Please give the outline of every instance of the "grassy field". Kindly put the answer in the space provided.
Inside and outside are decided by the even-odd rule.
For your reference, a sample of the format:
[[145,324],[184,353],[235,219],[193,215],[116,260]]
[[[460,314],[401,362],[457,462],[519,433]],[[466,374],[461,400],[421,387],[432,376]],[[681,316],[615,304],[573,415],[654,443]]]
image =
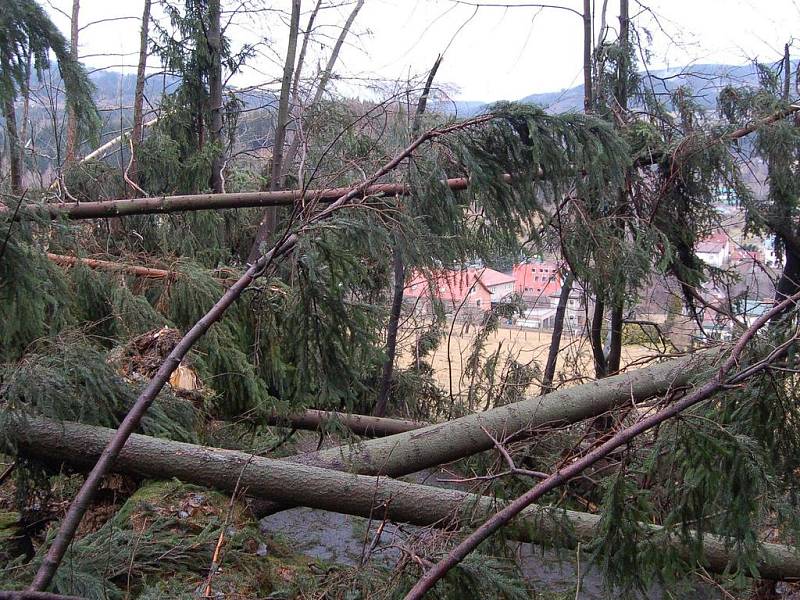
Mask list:
[[[488,357],[499,351],[499,369],[508,360],[544,369],[551,340],[551,332],[528,329],[502,328],[487,337],[483,353],[483,357]],[[470,383],[462,377],[466,363],[474,347],[476,330],[472,328],[469,332],[462,332],[460,324],[456,324],[451,335],[447,336],[434,352],[431,360],[437,381],[443,389],[455,395],[465,394]],[[561,350],[557,364],[556,381],[561,376],[568,385],[586,378],[594,378],[594,369],[590,347],[587,337],[565,335],[562,339]],[[622,365],[625,366],[656,354],[653,349],[637,345],[625,345],[622,351]],[[400,341],[401,349],[400,365],[406,366],[414,359],[414,345],[416,337],[413,332],[405,332]],[[536,381],[527,392],[534,393],[539,389]]]

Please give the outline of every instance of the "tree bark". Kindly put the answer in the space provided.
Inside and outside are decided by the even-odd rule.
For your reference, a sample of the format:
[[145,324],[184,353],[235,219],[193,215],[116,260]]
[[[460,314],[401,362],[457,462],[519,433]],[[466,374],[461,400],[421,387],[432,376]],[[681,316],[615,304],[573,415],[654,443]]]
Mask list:
[[209,22],[207,40],[211,62],[211,68],[209,74],[209,99],[211,106],[211,113],[209,137],[211,143],[217,145],[212,162],[211,168],[210,187],[214,193],[223,193],[223,173],[224,155],[222,133],[223,129],[222,58],[221,60],[222,48],[221,15],[220,0],[209,0],[208,5]]
[[[3,110],[9,149],[9,167],[10,189],[12,195],[19,196],[22,194],[22,181],[21,164],[20,143],[17,129],[16,118],[16,114],[13,97],[8,96],[3,103]],[[4,212],[11,212],[4,208],[4,211],[0,211],[0,216]]]
[[371,437],[382,437],[404,433],[420,429],[429,425],[429,423],[398,419],[392,419],[373,416],[342,413],[312,409],[307,409],[301,413],[291,414],[287,416],[272,415],[266,419],[270,425],[309,430],[320,430],[333,423],[337,423],[356,434]]
[[590,343],[592,350],[594,362],[596,379],[600,379],[606,376],[607,372],[606,360],[602,338],[602,329],[604,314],[604,303],[596,296],[590,331]]
[[[455,524],[461,527],[470,527],[480,523],[506,504],[493,498],[453,490],[360,475],[354,475],[255,456],[251,454],[169,441],[133,433],[115,464],[115,470],[148,478],[180,480],[229,492],[246,489],[249,495],[259,496],[280,502],[365,517],[385,514],[390,520],[422,526],[444,526]],[[27,418],[13,422],[8,431],[21,453],[57,466],[64,463],[80,469],[91,466],[114,434],[114,430],[67,422],[62,423],[40,418]],[[508,530],[509,538],[521,541],[548,544],[557,539],[568,545],[590,542],[596,534],[601,516],[535,505],[526,508]],[[760,575],[775,580],[800,578],[800,560],[794,548],[776,544],[764,544],[759,557]],[[705,567],[712,571],[721,572],[732,563],[727,540],[718,536],[704,535],[703,541],[706,557]],[[574,535],[563,536],[565,520]],[[655,534],[661,529],[657,526],[642,525]],[[690,550],[682,554],[689,559]],[[682,550],[676,538],[675,547]]]
[[[289,40],[284,68],[275,129],[271,170],[270,191],[276,191],[282,187],[281,178],[286,131],[289,115],[289,103],[292,81],[292,76],[295,66],[301,0],[293,0],[289,34]],[[270,207],[265,210],[253,243],[248,256],[248,262],[253,263],[261,253],[261,247],[273,233],[277,225],[277,207]]]
[[572,289],[574,277],[571,272],[568,272],[562,285],[559,297],[559,301],[554,318],[554,325],[546,363],[543,375],[541,389],[541,394],[547,394],[554,390],[553,383],[563,331],[564,322],[570,294]]
[[584,30],[583,51],[584,100],[584,112],[588,113],[592,111],[593,97],[592,64],[592,21],[591,6],[592,0],[584,0],[583,9],[583,26]]
[[787,43],[784,48],[783,67],[784,76],[783,83],[783,98],[784,102],[788,102],[790,97],[791,81],[791,71],[790,48],[789,44]]
[[[144,92],[148,54],[149,28],[151,5],[151,0],[144,0],[144,3],[140,34],[140,45],[133,105],[133,126],[131,134],[131,159],[129,171],[129,178],[134,184],[139,185],[138,162],[137,152],[142,141],[144,128],[143,113]],[[132,189],[133,196],[138,195],[138,190]],[[124,136],[119,136],[121,141]]]
[[619,16],[620,28],[619,38],[622,56],[619,65],[617,79],[617,88],[615,93],[615,97],[620,109],[626,112],[628,105],[628,80],[630,67],[628,63],[629,57],[628,51],[630,40],[629,0],[620,0],[620,12]]
[[405,280],[405,268],[402,250],[395,235],[395,242],[392,252],[394,279],[392,301],[387,329],[386,356],[382,370],[377,402],[374,409],[374,414],[379,417],[383,417],[386,413],[392,384],[398,332],[401,314]]
[[623,321],[623,305],[621,300],[619,303],[614,305],[611,310],[610,329],[610,343],[606,364],[607,374],[614,374],[619,371],[621,358]]
[[[75,162],[77,141],[77,116],[73,107],[69,107],[67,113],[67,125],[66,138],[65,161],[68,164]],[[80,0],[72,0],[71,25],[70,48],[70,58],[76,62],[78,59],[79,13],[80,7]]]
[[796,293],[800,288],[800,249],[796,248],[794,244],[786,242],[784,245],[784,266],[780,277],[776,286],[775,301],[780,302]]

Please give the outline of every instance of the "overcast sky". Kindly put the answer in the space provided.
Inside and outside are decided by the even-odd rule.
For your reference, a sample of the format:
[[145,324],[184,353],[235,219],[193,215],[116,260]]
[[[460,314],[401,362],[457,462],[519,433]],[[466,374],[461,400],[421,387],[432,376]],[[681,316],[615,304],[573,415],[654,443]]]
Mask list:
[[[447,51],[437,81],[456,99],[483,101],[520,98],[535,92],[557,91],[581,83],[582,23],[578,14],[565,10],[524,7],[493,7],[489,4],[529,5],[525,0],[487,0],[480,4],[450,0],[367,0],[356,22],[350,43],[343,49],[337,71],[343,78],[337,85],[342,94],[365,97],[375,93],[370,86],[392,87],[382,82],[412,78],[428,71],[438,53]],[[652,40],[642,40],[649,51],[651,68],[670,68],[705,62],[743,64],[756,57],[765,61],[775,61],[800,24],[800,0],[631,0],[631,13],[640,32],[650,31]],[[80,26],[105,18],[121,19],[87,26],[80,34],[80,55],[91,68],[113,68],[128,73],[135,73],[142,2],[138,0],[81,0]],[[229,30],[235,44],[261,42],[259,56],[250,61],[247,71],[231,82],[236,85],[276,84],[286,44],[286,16],[290,0],[247,0],[251,4],[269,9],[235,19]],[[321,43],[331,44],[337,33],[335,25],[344,22],[350,6],[328,9],[320,19],[319,42],[314,49],[313,69],[328,53]],[[62,30],[68,35],[71,0],[44,0],[45,5]],[[618,25],[615,0],[608,1],[608,25],[614,29]],[[582,0],[551,0],[555,4],[581,11]],[[304,0],[302,25],[316,0]],[[241,4],[240,0],[222,0],[227,9]],[[794,45],[800,57],[800,42]]]

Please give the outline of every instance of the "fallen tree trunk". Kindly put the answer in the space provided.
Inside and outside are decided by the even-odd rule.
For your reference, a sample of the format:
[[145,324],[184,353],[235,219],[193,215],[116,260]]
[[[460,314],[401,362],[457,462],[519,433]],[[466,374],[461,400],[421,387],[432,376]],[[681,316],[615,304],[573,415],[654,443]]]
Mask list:
[[[378,518],[424,526],[453,526],[468,527],[481,522],[501,506],[495,499],[459,491],[402,482],[391,479],[349,474],[259,457],[245,453],[205,447],[132,434],[115,463],[114,470],[162,480],[176,477],[183,481],[232,492],[236,489],[283,503],[294,504],[346,514]],[[7,433],[21,453],[55,464],[66,463],[78,468],[87,468],[93,465],[114,434],[114,430],[67,422],[62,423],[40,418],[27,418],[10,423]],[[508,531],[510,539],[546,544],[557,538],[572,545],[593,539],[601,516],[532,505],[522,512]],[[800,578],[800,558],[793,548],[776,544],[764,544],[758,562],[760,576],[775,580]],[[703,540],[706,556],[705,568],[722,573],[732,561],[731,541],[714,535],[704,535]],[[662,528],[646,526],[655,534]]]
[[[166,214],[175,212],[290,205],[300,200],[328,203],[335,201],[352,190],[352,187],[309,190],[294,190],[259,192],[252,192],[149,197],[77,203],[51,203],[22,206],[15,216],[8,208],[0,207],[0,218],[13,218],[17,220],[44,219],[69,219],[74,220],[117,217],[145,214]],[[386,183],[369,186],[358,195],[362,197],[375,196],[403,196],[411,193],[411,187],[404,184]],[[468,178],[455,178],[444,181],[453,190],[463,190],[469,186]]]
[[62,266],[74,266],[77,264],[81,264],[92,269],[115,272],[122,272],[128,274],[146,278],[159,279],[169,279],[177,276],[179,272],[115,262],[111,261],[47,253],[47,258],[53,262]]
[[271,415],[267,420],[269,425],[308,430],[319,430],[330,424],[337,423],[358,435],[370,437],[378,437],[389,436],[416,430],[425,427],[428,423],[406,420],[354,414],[350,414],[312,409],[308,409],[303,412],[285,416]]
[[555,392],[412,431],[358,444],[290,457],[286,461],[364,474],[397,476],[411,473],[473,455],[492,448],[495,444],[483,433],[485,428],[504,438],[511,435],[531,433],[543,427],[567,425],[600,415],[616,408],[657,396],[662,396],[673,390],[689,385],[698,372],[709,366],[717,354],[712,352],[690,355]]

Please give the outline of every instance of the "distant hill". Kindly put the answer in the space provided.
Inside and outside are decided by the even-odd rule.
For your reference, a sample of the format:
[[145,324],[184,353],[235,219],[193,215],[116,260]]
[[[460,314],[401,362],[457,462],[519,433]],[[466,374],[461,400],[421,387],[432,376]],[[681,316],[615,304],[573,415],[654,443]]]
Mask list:
[[[665,96],[682,86],[687,87],[692,90],[699,105],[708,110],[715,110],[718,92],[727,85],[741,85],[754,86],[758,84],[758,78],[754,65],[729,65],[713,64],[698,64],[680,68],[653,70],[642,74],[645,82],[657,96]],[[556,113],[571,111],[581,111],[583,107],[584,85],[577,86],[559,91],[533,94],[520,98],[520,102],[539,105],[551,112]],[[437,102],[435,107],[440,111],[461,116],[471,116],[479,112],[491,103],[465,101]]]

